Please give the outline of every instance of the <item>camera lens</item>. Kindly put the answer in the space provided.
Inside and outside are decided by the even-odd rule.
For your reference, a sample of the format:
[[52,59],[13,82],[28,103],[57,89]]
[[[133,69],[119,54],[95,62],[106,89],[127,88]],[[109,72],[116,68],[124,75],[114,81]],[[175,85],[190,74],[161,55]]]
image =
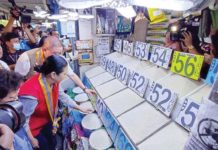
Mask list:
[[22,103],[18,101],[12,101],[14,102],[9,102],[5,104],[0,104],[0,123],[6,124],[9,127],[15,132],[17,131],[24,125],[25,121],[25,116],[22,111],[23,109]]

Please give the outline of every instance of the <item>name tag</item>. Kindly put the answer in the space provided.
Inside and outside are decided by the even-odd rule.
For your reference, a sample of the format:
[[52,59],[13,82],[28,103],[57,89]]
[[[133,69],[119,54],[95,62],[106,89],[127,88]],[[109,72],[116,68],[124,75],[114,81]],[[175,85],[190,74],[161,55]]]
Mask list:
[[175,73],[179,74],[192,79],[197,80],[199,79],[200,73],[204,59],[204,56],[191,54],[187,53],[186,53],[175,51],[173,56],[172,65],[170,70]]

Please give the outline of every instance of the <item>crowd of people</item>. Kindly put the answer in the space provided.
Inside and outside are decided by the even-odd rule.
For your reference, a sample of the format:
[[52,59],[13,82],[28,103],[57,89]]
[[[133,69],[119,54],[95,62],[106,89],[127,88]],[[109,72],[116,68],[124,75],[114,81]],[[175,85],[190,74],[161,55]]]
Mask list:
[[[218,58],[218,30],[215,30],[211,29],[211,31],[208,37],[203,41],[197,40],[193,39],[193,35],[192,33],[188,31],[186,32],[182,32],[179,40],[173,41],[170,37],[170,29],[171,25],[169,25],[169,28],[167,32],[166,33],[165,40],[165,44],[164,46],[172,49],[176,51],[179,51],[192,54],[200,55],[204,56],[204,61],[201,72],[201,78],[203,78],[205,79],[209,70],[210,66],[211,63],[214,58]],[[196,34],[195,37],[196,39]]]
[[19,13],[14,10],[13,14],[10,18],[6,26],[1,25],[0,32],[0,105],[3,104],[14,101],[18,101],[22,103],[23,107],[23,111],[22,111],[26,118],[24,126],[14,133],[9,128],[2,124],[0,124],[0,141],[1,149],[30,150],[34,149],[47,150],[54,150],[56,146],[56,138],[54,137],[58,129],[58,122],[60,119],[58,115],[58,104],[59,102],[63,103],[72,109],[76,109],[87,114],[94,111],[90,109],[85,109],[81,107],[65,93],[63,88],[61,86],[60,82],[66,78],[70,78],[72,80],[87,94],[96,94],[93,90],[86,88],[80,79],[74,72],[63,55],[64,51],[70,51],[71,46],[64,48],[61,41],[60,42],[58,31],[52,30],[45,32],[40,31],[39,27],[32,28],[29,24],[21,24],[21,27],[12,27]]
[[[65,48],[59,38],[59,34],[56,30],[40,31],[39,25],[33,28],[28,23],[21,24],[21,27],[13,27],[14,22],[19,15],[14,9],[13,15],[11,15],[6,26],[0,25],[0,104],[4,104],[13,101],[19,100],[23,106],[23,113],[27,119],[23,127],[18,130],[15,134],[6,126],[0,123],[0,145],[2,149],[29,150],[35,149],[46,150],[55,150],[56,142],[54,136],[57,131],[59,117],[58,114],[58,102],[61,102],[67,105],[67,106],[85,113],[89,113],[94,110],[82,108],[64,92],[64,90],[61,86],[60,82],[66,78],[70,78],[72,80],[87,94],[96,94],[93,90],[86,88],[78,76],[75,74],[63,55],[64,52],[71,50],[71,45]],[[208,40],[200,42],[196,45],[195,40],[190,32],[183,32],[180,40],[176,41],[171,40],[170,35],[170,31],[166,32],[165,46],[175,50],[204,56],[204,62],[201,75],[202,79],[206,77],[208,71],[213,58],[218,58],[218,30],[211,30]]]

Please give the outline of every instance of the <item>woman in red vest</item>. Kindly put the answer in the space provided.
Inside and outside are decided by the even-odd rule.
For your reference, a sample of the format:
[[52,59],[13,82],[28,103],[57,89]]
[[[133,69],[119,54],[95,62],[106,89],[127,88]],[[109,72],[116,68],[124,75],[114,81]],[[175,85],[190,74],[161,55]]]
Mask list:
[[[29,123],[26,127],[27,132],[28,130],[28,135],[32,144],[34,148],[37,148],[41,150],[51,150],[55,149],[55,143],[54,132],[56,132],[57,126],[56,122],[60,119],[57,116],[57,108],[58,108],[57,104],[61,94],[59,91],[59,82],[63,80],[67,74],[67,63],[65,59],[60,56],[56,55],[51,55],[53,56],[48,57],[43,64],[39,69],[40,73],[35,75],[24,83],[20,89],[19,97],[22,102],[24,106],[24,115],[29,116]],[[87,113],[93,110],[84,110],[79,107],[76,103],[72,101],[73,103],[72,107],[79,110]]]

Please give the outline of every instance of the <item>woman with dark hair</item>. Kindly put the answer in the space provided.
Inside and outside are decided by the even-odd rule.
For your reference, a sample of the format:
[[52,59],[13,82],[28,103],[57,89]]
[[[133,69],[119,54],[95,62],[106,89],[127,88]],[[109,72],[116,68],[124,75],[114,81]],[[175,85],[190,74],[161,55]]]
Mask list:
[[[63,100],[60,97],[59,82],[63,80],[67,74],[67,64],[66,60],[62,57],[57,55],[52,55],[47,58],[42,65],[38,70],[40,73],[35,75],[25,82],[22,86],[19,93],[19,99],[23,102],[24,108],[24,112],[29,118],[29,126],[28,135],[31,141],[34,148],[38,148],[41,150],[51,150],[55,149],[56,142],[54,136],[57,126],[56,122],[60,119],[57,117],[58,103],[58,99]],[[70,107],[72,107],[86,113],[92,112],[92,110],[84,110],[78,105],[74,102],[74,105]]]

